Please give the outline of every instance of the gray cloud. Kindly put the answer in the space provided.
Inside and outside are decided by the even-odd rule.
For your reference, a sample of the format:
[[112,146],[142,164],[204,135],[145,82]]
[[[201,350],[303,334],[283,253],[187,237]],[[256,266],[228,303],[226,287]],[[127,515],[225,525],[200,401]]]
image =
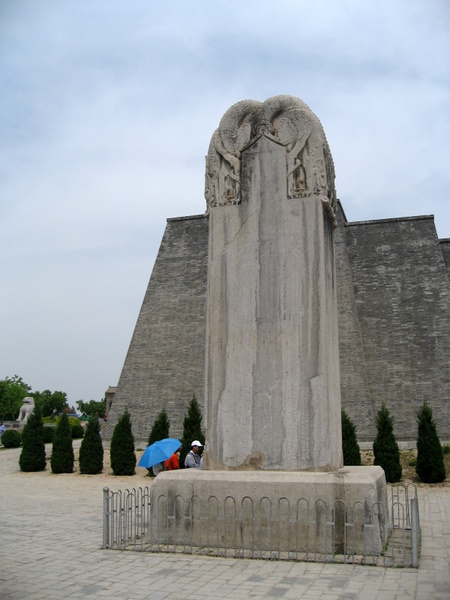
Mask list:
[[382,0],[375,2],[319,0],[315,3],[283,0],[276,3],[238,0],[149,2],[93,1],[4,0],[0,5],[0,84],[3,91],[0,115],[0,196],[2,275],[0,378],[17,373],[36,389],[50,388],[68,391],[70,403],[101,397],[108,384],[116,384],[165,225],[165,217],[203,213],[204,158],[210,138],[224,112],[235,102],[247,98],[262,100],[284,92],[302,98],[322,120],[336,165],[337,189],[350,221],[435,213],[439,237],[450,237],[448,117],[449,84],[447,71],[449,12],[446,1]]

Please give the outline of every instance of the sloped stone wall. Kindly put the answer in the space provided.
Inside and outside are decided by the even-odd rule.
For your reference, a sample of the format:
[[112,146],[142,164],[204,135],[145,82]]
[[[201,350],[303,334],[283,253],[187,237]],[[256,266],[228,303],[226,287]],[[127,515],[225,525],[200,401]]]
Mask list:
[[203,403],[204,375],[204,356],[208,222],[204,215],[177,219],[168,219],[166,228],[128,351],[104,434],[105,439],[110,438],[114,427],[126,407],[132,416],[132,426],[135,440],[147,441],[156,416],[165,407],[171,422],[170,435],[176,437],[181,435],[185,411],[194,393],[199,401]]
[[[343,230],[351,273],[356,314],[366,369],[370,409],[376,414],[384,401],[394,417],[394,431],[399,439],[415,439],[417,434],[416,413],[425,399],[432,407],[439,434],[447,440],[450,432],[448,403],[449,393],[449,279],[432,216],[362,222],[346,224]],[[367,421],[366,390],[362,403],[358,393],[361,377],[360,367],[357,361],[351,366],[355,352],[360,351],[347,339],[341,357],[345,380],[343,391],[343,404],[357,424],[360,439],[373,439],[376,430],[374,421]],[[342,338],[348,335],[343,324]],[[344,314],[345,306],[340,306],[340,315]],[[355,334],[355,344],[360,343]]]
[[[395,433],[399,440],[415,440],[417,434],[416,413],[425,398],[432,407],[441,440],[450,440],[449,375],[449,284],[448,267],[450,255],[449,240],[438,240],[432,216],[349,223],[340,208],[335,238],[342,405],[356,424],[359,439],[372,441],[376,433],[376,413],[384,400],[395,419]],[[105,433],[106,440],[126,406],[131,411],[135,440],[146,441],[157,413],[165,406],[171,421],[171,435],[181,436],[185,411],[194,392],[203,404],[208,233],[208,219],[204,216],[168,219],[167,225],[121,375]]]

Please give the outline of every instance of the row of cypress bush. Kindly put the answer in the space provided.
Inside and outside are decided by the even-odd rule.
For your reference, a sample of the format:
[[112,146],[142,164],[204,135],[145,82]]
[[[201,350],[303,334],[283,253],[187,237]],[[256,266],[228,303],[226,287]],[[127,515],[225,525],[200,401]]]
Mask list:
[[[437,434],[436,426],[433,416],[431,407],[425,402],[418,412],[417,417],[418,428],[416,474],[423,483],[438,483],[444,481],[446,477],[443,449]],[[402,476],[402,468],[400,460],[400,451],[393,430],[393,420],[384,402],[377,416],[377,435],[373,445],[374,465],[379,465],[384,469],[387,482],[392,483],[400,481]],[[356,466],[361,465],[360,451],[356,435],[356,428],[346,412],[342,410],[342,431],[344,466]]]
[[[420,480],[426,483],[437,483],[443,481],[446,476],[442,447],[439,440],[431,409],[425,402],[418,413],[418,431],[416,472]],[[377,435],[373,445],[374,464],[379,465],[384,469],[387,481],[393,483],[401,480],[402,472],[399,448],[393,432],[393,421],[384,403],[377,416]],[[38,406],[30,416],[22,432],[22,450],[19,460],[21,471],[40,471],[45,469],[46,461],[42,417]],[[126,410],[115,427],[111,442],[111,467],[115,475],[131,475],[135,473],[136,461],[135,448],[130,415]],[[79,458],[80,473],[85,474],[97,474],[103,471],[103,448],[99,421],[94,418],[89,421],[80,449]],[[73,473],[74,455],[72,443],[72,431],[67,415],[63,413],[55,429],[51,459],[51,468],[53,473]],[[189,406],[188,413],[184,420],[184,431],[182,441],[182,464],[193,439],[199,439],[204,445],[204,438],[201,428],[202,415],[195,394]],[[342,410],[342,429],[344,466],[361,465],[360,451],[356,436],[356,428],[346,413]],[[170,422],[164,409],[157,417],[149,437],[149,445],[155,441],[169,437]]]
[[[19,460],[19,465],[22,471],[33,472],[45,470],[46,466],[46,460],[44,436],[44,428],[39,407],[35,407],[34,411],[29,417],[22,431],[22,450]],[[52,473],[72,473],[74,468],[74,454],[72,442],[73,432],[67,416],[64,412],[54,429],[54,433],[50,463]],[[100,473],[103,469],[103,447],[98,419],[91,419],[88,423],[87,428],[80,447],[79,460],[80,472],[84,474],[93,474]]]
[[[130,415],[126,410],[115,427],[111,441],[110,454],[111,465],[114,475],[121,476],[134,475],[136,464],[135,448]],[[19,461],[21,471],[39,471],[45,469],[46,463],[44,437],[44,429],[39,408],[37,406],[30,416],[22,432],[23,446]],[[97,474],[103,471],[103,449],[100,426],[98,420],[94,418],[88,422],[85,434],[80,447],[79,458],[80,474]],[[54,436],[50,464],[53,473],[72,473],[74,466],[74,455],[72,443],[72,433],[67,415],[63,414],[54,430]],[[197,438],[204,444],[204,436],[201,430],[202,414],[198,403],[194,395],[189,407],[187,415],[184,420],[184,432],[182,440],[184,456],[189,451],[192,440]],[[149,439],[149,445],[155,441],[169,437],[170,422],[164,409],[158,416],[152,428]]]

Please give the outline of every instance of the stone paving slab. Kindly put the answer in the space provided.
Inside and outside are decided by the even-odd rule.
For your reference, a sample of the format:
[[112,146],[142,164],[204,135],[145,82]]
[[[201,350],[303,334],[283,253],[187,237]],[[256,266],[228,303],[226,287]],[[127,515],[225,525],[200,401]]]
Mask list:
[[110,598],[120,600],[211,599],[281,598],[285,599],[356,600],[450,599],[450,487],[426,488],[418,489],[422,535],[422,552],[419,569],[394,569],[356,565],[336,565],[270,561],[113,551],[102,549],[102,491],[105,486],[117,490],[150,484],[141,471],[132,478],[108,475],[88,476],[76,473],[69,475],[52,475],[49,469],[40,473],[21,473],[18,466],[19,449],[0,450],[0,599],[5,600],[45,600]]

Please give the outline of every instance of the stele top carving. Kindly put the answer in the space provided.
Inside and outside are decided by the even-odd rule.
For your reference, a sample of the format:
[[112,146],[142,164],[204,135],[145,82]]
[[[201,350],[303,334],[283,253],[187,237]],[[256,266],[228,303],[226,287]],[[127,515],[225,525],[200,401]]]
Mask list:
[[333,161],[322,125],[317,117],[305,103],[293,96],[281,95],[268,99],[263,103],[252,100],[244,100],[233,105],[224,115],[217,130],[213,134],[206,159],[205,194],[208,211],[211,207],[240,204],[241,200],[240,185],[241,152],[263,134],[286,148],[286,170],[288,198],[320,197],[331,219],[335,223],[336,194],[334,184],[335,174]]

